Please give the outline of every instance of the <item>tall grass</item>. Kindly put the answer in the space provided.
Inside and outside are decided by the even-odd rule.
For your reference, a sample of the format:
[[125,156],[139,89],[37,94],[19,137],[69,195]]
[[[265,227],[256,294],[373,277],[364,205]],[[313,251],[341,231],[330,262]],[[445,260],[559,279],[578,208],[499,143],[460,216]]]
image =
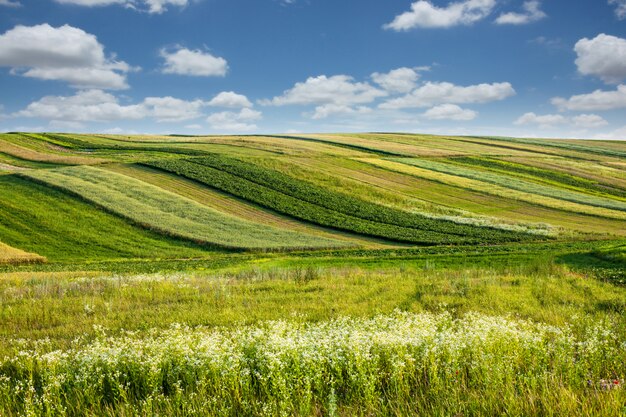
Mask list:
[[349,244],[331,239],[304,234],[250,222],[217,211],[194,201],[143,182],[123,175],[91,167],[85,166],[27,172],[20,175],[72,192],[112,212],[137,224],[164,234],[224,248],[247,249],[293,249],[341,247]]
[[614,333],[610,322],[590,324],[578,334],[569,326],[554,327],[521,320],[470,313],[456,320],[447,313],[396,313],[365,319],[342,318],[314,324],[305,324],[294,321],[277,321],[229,330],[213,330],[175,325],[164,331],[108,337],[104,330],[96,340],[88,343],[77,341],[74,347],[63,351],[50,351],[44,342],[24,347],[0,362],[0,405],[5,414],[46,415],[82,415],[86,414],[153,415],[401,415],[408,413],[435,415],[592,415],[617,416],[624,411],[625,391],[622,386],[626,372],[626,344]]

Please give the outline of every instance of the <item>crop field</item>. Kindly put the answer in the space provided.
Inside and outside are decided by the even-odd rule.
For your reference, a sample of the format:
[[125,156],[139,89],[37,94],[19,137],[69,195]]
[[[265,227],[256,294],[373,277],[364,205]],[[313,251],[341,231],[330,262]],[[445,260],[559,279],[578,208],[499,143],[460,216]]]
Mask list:
[[0,416],[244,416],[496,416],[625,416],[626,409],[626,142],[447,136],[387,133],[208,136],[17,133],[0,134]]

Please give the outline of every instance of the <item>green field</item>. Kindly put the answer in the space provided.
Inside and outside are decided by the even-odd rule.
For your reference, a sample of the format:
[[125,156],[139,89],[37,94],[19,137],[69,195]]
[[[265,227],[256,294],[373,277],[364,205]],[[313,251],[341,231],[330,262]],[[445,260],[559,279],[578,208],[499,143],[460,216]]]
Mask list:
[[224,136],[146,136],[0,133],[0,416],[83,416],[205,415],[314,416],[428,415],[439,416],[626,416],[626,148],[626,142],[440,136],[387,133]]

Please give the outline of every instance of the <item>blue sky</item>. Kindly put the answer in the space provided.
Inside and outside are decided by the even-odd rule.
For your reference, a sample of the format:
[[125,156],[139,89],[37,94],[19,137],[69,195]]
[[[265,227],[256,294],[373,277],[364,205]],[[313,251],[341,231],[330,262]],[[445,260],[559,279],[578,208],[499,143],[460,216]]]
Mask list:
[[246,133],[384,131],[553,137],[626,138],[626,0],[358,0],[0,0],[0,130],[149,133]]

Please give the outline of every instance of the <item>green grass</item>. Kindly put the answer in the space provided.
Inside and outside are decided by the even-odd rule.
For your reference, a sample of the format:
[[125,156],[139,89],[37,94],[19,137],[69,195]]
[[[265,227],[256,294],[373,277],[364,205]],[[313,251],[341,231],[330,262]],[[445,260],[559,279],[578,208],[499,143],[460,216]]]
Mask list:
[[348,244],[330,239],[312,236],[253,223],[222,213],[194,201],[126,176],[92,167],[73,167],[53,170],[37,171],[22,173],[25,177],[46,183],[71,192],[143,227],[168,235],[215,247],[230,249],[298,249],[348,246]]
[[[620,344],[626,337],[626,290],[573,272],[550,256],[521,258],[511,264],[508,257],[488,256],[481,267],[454,257],[448,268],[445,259],[415,262],[399,260],[387,264],[331,266],[318,262],[281,268],[270,263],[206,272],[111,275],[76,273],[9,273],[0,282],[0,349],[13,358],[0,363],[0,374],[12,378],[1,387],[0,404],[12,413],[23,412],[24,407],[65,406],[77,413],[187,415],[195,406],[199,415],[222,405],[221,414],[267,415],[262,409],[270,403],[296,414],[310,415],[315,408],[326,410],[329,392],[298,386],[296,375],[316,375],[326,386],[334,380],[337,408],[348,414],[373,412],[394,415],[393,409],[415,414],[439,409],[442,414],[472,409],[480,416],[516,409],[523,415],[541,415],[556,411],[578,415],[620,415],[624,391],[602,392],[601,379],[624,378],[626,353]],[[442,343],[418,375],[428,375],[429,385],[409,379],[401,391],[385,389],[375,375],[393,375],[393,368],[415,375],[411,368],[434,343]],[[424,328],[403,327],[403,317],[432,318],[432,341],[413,345],[401,328],[418,338]],[[203,355],[222,350],[231,361],[244,355],[245,361],[237,365]],[[306,329],[318,329],[308,345],[295,334]],[[357,361],[372,372],[361,373],[351,360],[359,353],[365,355]],[[35,383],[34,395],[15,388],[18,380],[25,387]],[[48,339],[38,344],[11,339],[12,334],[31,340]],[[304,361],[304,347],[311,346],[313,362]],[[34,401],[50,386],[48,400]],[[201,402],[207,395],[221,398],[215,403]],[[38,352],[24,356],[12,356],[11,351]],[[224,379],[231,368],[240,379]],[[528,340],[517,331],[523,329],[532,332]],[[262,379],[254,383],[244,376],[253,374]],[[43,355],[59,348],[67,354]],[[397,316],[398,309],[418,316]],[[413,359],[404,363],[410,345]],[[557,326],[542,337],[546,325]],[[352,337],[336,327],[341,322]],[[270,353],[288,347],[295,349],[282,353]],[[176,323],[184,323],[191,328],[171,327]],[[267,320],[285,320],[266,326]],[[323,363],[334,365],[322,372]],[[443,401],[454,391],[453,401]],[[535,398],[533,406],[528,404],[528,396]],[[390,339],[383,344],[380,334]]]
[[0,234],[3,242],[11,246],[47,257],[49,261],[87,261],[142,258],[194,258],[205,257],[211,253],[191,243],[182,242],[134,227],[114,216],[101,211],[60,191],[34,183],[25,179],[11,175],[0,177]]
[[[339,416],[626,416],[626,252],[623,240],[601,240],[626,234],[622,143],[605,142],[507,140],[376,133],[288,137],[232,136],[173,137],[57,134],[0,134],[0,166],[28,168],[0,178],[0,416],[162,415]],[[16,263],[16,255],[33,258],[37,253],[48,262]],[[531,235],[538,230],[559,231],[554,239]],[[391,161],[397,155],[420,156]]]

